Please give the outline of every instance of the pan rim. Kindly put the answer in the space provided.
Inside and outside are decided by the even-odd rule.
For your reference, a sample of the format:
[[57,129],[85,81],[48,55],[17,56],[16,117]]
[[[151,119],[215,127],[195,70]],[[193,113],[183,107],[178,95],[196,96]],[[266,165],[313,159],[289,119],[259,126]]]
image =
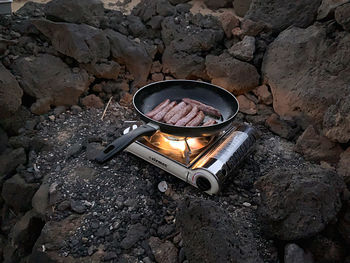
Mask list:
[[170,82],[177,82],[181,81],[197,83],[199,82],[213,86],[221,90],[229,95],[236,101],[237,105],[237,109],[235,113],[229,118],[223,122],[208,126],[205,127],[218,127],[223,125],[223,123],[228,123],[232,121],[239,111],[239,102],[235,96],[230,92],[223,88],[214,84],[209,83],[205,82],[192,80],[182,79],[177,79],[173,80],[165,80],[161,81],[153,82],[144,86],[137,91],[135,93],[133,97],[133,106],[136,111],[142,116],[150,120],[150,122],[154,123],[158,125],[166,125],[170,127],[183,128],[197,129],[201,129],[204,127],[200,126],[192,126],[186,127],[188,126],[177,126],[153,120],[149,118],[135,106],[135,98],[139,92],[148,87],[159,83]]

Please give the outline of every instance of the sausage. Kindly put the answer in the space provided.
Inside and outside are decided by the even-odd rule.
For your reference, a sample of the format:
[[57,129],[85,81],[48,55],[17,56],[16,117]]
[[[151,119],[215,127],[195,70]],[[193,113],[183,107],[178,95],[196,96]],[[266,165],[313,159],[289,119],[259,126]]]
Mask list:
[[185,116],[177,121],[175,124],[175,126],[187,126],[185,125],[189,122],[197,115],[198,111],[198,107],[196,106],[194,106],[190,112]]
[[156,120],[157,121],[161,121],[166,114],[168,112],[177,104],[176,101],[174,101],[172,102],[165,107],[160,110],[152,119]]
[[184,116],[185,116],[191,111],[192,107],[191,105],[187,105],[183,108],[172,117],[169,121],[169,123],[174,125],[174,124]]
[[198,109],[206,113],[214,116],[221,117],[221,114],[219,110],[213,107],[200,102],[192,99],[186,98],[183,99],[184,102],[193,106],[195,105],[199,108]]
[[180,102],[180,103],[169,111],[164,117],[165,118],[163,118],[166,123],[169,123],[169,120],[180,110],[186,106],[186,103],[184,102]]
[[162,102],[152,110],[150,112],[146,113],[146,116],[151,118],[157,114],[160,110],[167,106],[170,102],[170,101],[171,100],[167,99]]
[[210,126],[214,124],[216,124],[216,120],[213,119],[209,119],[209,120],[205,122],[202,126]]
[[202,122],[203,121],[205,116],[203,112],[201,111],[200,110],[199,114],[188,123],[187,123],[186,127],[193,126],[199,126]]

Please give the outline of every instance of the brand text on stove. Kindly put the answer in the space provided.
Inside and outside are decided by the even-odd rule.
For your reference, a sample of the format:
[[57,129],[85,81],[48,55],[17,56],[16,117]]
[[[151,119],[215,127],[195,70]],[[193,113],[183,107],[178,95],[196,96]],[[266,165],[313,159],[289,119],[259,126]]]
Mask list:
[[167,164],[164,163],[160,161],[153,157],[149,156],[149,159],[153,160],[152,161],[157,163],[165,167],[167,167]]

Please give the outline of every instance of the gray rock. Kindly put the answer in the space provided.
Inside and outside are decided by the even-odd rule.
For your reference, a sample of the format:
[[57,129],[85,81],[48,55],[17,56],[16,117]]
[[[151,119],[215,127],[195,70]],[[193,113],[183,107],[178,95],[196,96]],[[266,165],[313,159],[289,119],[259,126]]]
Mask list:
[[66,112],[67,108],[64,106],[58,106],[56,107],[55,107],[54,111],[54,115],[58,116],[65,112]]
[[346,262],[345,257],[347,253],[347,245],[344,246],[344,241],[340,239],[332,238],[321,235],[317,235],[311,239],[304,245],[306,249],[312,253],[315,262],[335,263],[336,262]]
[[110,55],[110,44],[103,31],[99,29],[83,24],[56,23],[45,20],[33,20],[32,23],[38,30],[51,40],[53,46],[56,50],[65,55],[74,58],[80,63],[94,63],[102,59],[107,59]]
[[[348,147],[344,152],[340,154],[340,159],[338,164],[337,171],[344,179],[347,184],[350,183],[350,171],[349,167],[350,159],[350,147]],[[349,237],[349,242],[350,240],[350,235]],[[350,220],[350,217],[349,218]]]
[[83,181],[90,180],[96,177],[97,173],[98,172],[94,169],[89,167],[80,166],[80,167],[75,168],[74,173],[75,178],[79,180],[85,180]]
[[100,19],[104,14],[104,8],[103,3],[99,0],[78,0],[74,1],[68,0],[54,0],[47,3],[45,7],[45,15],[50,19],[61,22],[60,21],[79,24],[83,23],[98,27],[100,23]]
[[244,17],[245,15],[248,11],[250,7],[252,0],[234,0],[233,3],[233,5],[235,13],[236,14],[241,17]]
[[72,157],[76,157],[82,152],[83,148],[83,146],[81,142],[78,142],[74,144],[70,147],[69,148],[67,152],[67,158]]
[[8,137],[6,132],[0,127],[0,157],[3,152],[4,152],[7,147],[8,143]]
[[218,85],[235,94],[235,95],[239,95],[253,89],[259,85],[259,75],[255,67],[249,63],[243,62],[232,57],[228,54],[223,53],[222,55],[218,56],[208,55],[206,58],[206,69],[207,73],[211,79],[212,83]]
[[73,105],[72,107],[71,105],[71,110],[73,114],[77,114],[82,111],[81,107],[77,105]]
[[229,49],[229,53],[236,58],[245,61],[250,61],[254,58],[255,46],[255,38],[251,36],[245,36],[242,41],[239,42],[235,44]]
[[328,108],[335,103],[346,94],[350,94],[350,88],[348,84],[350,81],[350,55],[347,51],[350,47],[350,34],[343,32],[336,32],[331,39],[327,33],[327,25],[314,25],[304,29],[292,27],[282,32],[268,48],[263,61],[262,70],[264,82],[269,84],[273,95],[273,106],[276,113],[280,116],[286,119],[295,118],[304,129],[310,124],[317,123],[322,123],[324,115]]
[[227,7],[231,7],[232,5],[232,0],[204,0],[204,2],[208,8],[216,10],[214,9],[217,9]]
[[127,68],[134,77],[136,86],[141,86],[145,84],[151,68],[152,62],[152,58],[149,54],[144,44],[138,43],[129,39],[125,36],[119,33],[109,29],[105,31],[107,36],[110,41],[112,57],[120,64],[125,64]]
[[276,134],[277,134],[283,138],[285,138],[289,140],[292,140],[296,135],[299,132],[300,128],[295,122],[291,121],[287,121],[280,119],[280,118],[277,114],[273,114],[266,120],[266,124],[271,131]]
[[86,64],[82,65],[82,67],[97,78],[109,79],[113,79],[117,80],[121,68],[119,64],[117,62],[113,61],[107,61],[109,62],[90,64]]
[[5,202],[17,212],[23,212],[29,210],[31,207],[31,201],[34,194],[38,188],[38,184],[29,184],[17,174],[12,177],[4,182],[1,195]]
[[284,262],[287,263],[314,263],[314,261],[312,256],[313,255],[309,253],[305,253],[305,251],[296,244],[290,243],[285,246]]
[[208,262],[237,262],[256,263],[263,262],[257,249],[257,242],[248,226],[242,221],[238,212],[233,220],[228,214],[213,201],[201,200],[193,200],[187,199],[180,205],[176,220],[177,226],[180,230],[187,258],[189,262],[199,263]]
[[169,2],[173,5],[181,4],[189,2],[191,0],[169,0]]
[[338,23],[347,31],[350,32],[350,15],[349,17],[350,9],[350,3],[347,3],[336,8],[335,13],[335,18]]
[[25,106],[21,106],[17,112],[10,117],[4,119],[0,119],[0,123],[2,127],[6,132],[9,136],[14,136],[19,134],[19,129],[23,128],[25,124],[26,121],[31,117],[31,113],[30,112]]
[[295,148],[295,151],[303,154],[304,158],[308,160],[317,162],[324,161],[332,163],[336,163],[339,161],[340,155],[343,151],[341,147],[337,144],[331,141],[326,137],[321,134],[314,126],[310,125],[297,140]]
[[312,24],[315,19],[318,9],[321,3],[321,0],[290,1],[286,0],[253,0],[251,4],[250,8],[245,17],[254,21],[261,21],[269,25],[273,30],[277,31],[281,31],[292,25],[299,27],[306,27]]
[[128,249],[134,246],[140,239],[144,238],[147,231],[146,227],[140,224],[140,223],[136,223],[138,224],[130,225],[128,230],[126,234],[126,237],[122,240],[120,244],[123,249]]
[[350,0],[322,0],[322,2],[318,9],[317,18],[317,20],[320,20],[331,17],[334,13],[335,9],[339,6],[344,4],[348,2]]
[[[74,74],[71,69],[60,58],[45,54],[41,54],[36,57],[23,57],[15,61],[13,65],[14,70],[21,78],[20,84],[26,93],[37,99],[37,100],[31,107],[32,112],[38,114],[43,114],[50,110],[50,105],[61,106],[61,105],[68,106],[76,104],[80,95],[87,89],[92,81],[84,70]],[[41,70],[45,67],[45,71]],[[50,86],[46,84],[50,82]],[[63,78],[66,81],[62,81]]]
[[272,238],[277,238],[281,240],[293,240],[311,237],[324,229],[329,222],[335,218],[341,207],[341,195],[345,186],[342,177],[333,171],[324,169],[317,166],[310,166],[306,167],[301,167],[297,170],[294,168],[279,168],[272,170],[258,180],[256,186],[260,193],[261,200],[258,209],[258,214],[262,223],[262,227],[266,235]]
[[164,17],[173,15],[175,13],[175,9],[174,6],[171,5],[168,0],[159,0],[157,3],[156,11],[160,16],[164,16]]
[[86,148],[86,155],[87,159],[92,161],[95,160],[96,156],[106,147],[104,147],[99,143],[89,143]]
[[39,188],[34,195],[32,199],[32,204],[33,210],[37,212],[40,216],[44,217],[45,216],[46,210],[49,206],[49,185],[43,183]]
[[157,237],[151,237],[148,241],[148,243],[151,248],[153,254],[157,263],[177,263],[178,261],[178,251],[174,244],[169,241],[163,241],[161,240]]
[[0,156],[0,176],[3,176],[15,170],[17,166],[21,164],[25,164],[27,161],[26,152],[25,154],[24,148],[19,148],[13,150],[9,149],[3,152]]
[[78,200],[71,200],[70,205],[71,209],[75,212],[79,214],[83,214],[86,210],[86,207],[82,201]]
[[324,135],[333,141],[343,143],[347,143],[350,139],[350,94],[346,95],[348,96],[343,96],[343,98],[339,99],[336,104],[330,106],[327,110],[324,115],[323,122],[323,131]]
[[0,61],[0,80],[1,78],[0,85],[0,118],[7,118],[14,114],[19,108],[22,102],[22,98],[23,92],[15,78],[3,65]]

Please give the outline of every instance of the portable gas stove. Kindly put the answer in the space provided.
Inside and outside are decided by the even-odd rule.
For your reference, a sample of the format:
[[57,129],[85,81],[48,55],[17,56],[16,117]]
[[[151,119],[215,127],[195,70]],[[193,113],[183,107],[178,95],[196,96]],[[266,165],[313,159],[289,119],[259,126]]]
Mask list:
[[[233,125],[223,132],[215,136],[190,138],[178,137],[163,133],[159,131],[150,137],[142,137],[128,146],[125,150],[145,160],[190,184],[209,194],[216,194],[221,188],[226,179],[234,174],[232,173],[244,159],[253,149],[258,136],[257,132],[252,126],[245,125]],[[137,128],[137,124],[132,126],[124,130],[124,135],[130,131]]]

